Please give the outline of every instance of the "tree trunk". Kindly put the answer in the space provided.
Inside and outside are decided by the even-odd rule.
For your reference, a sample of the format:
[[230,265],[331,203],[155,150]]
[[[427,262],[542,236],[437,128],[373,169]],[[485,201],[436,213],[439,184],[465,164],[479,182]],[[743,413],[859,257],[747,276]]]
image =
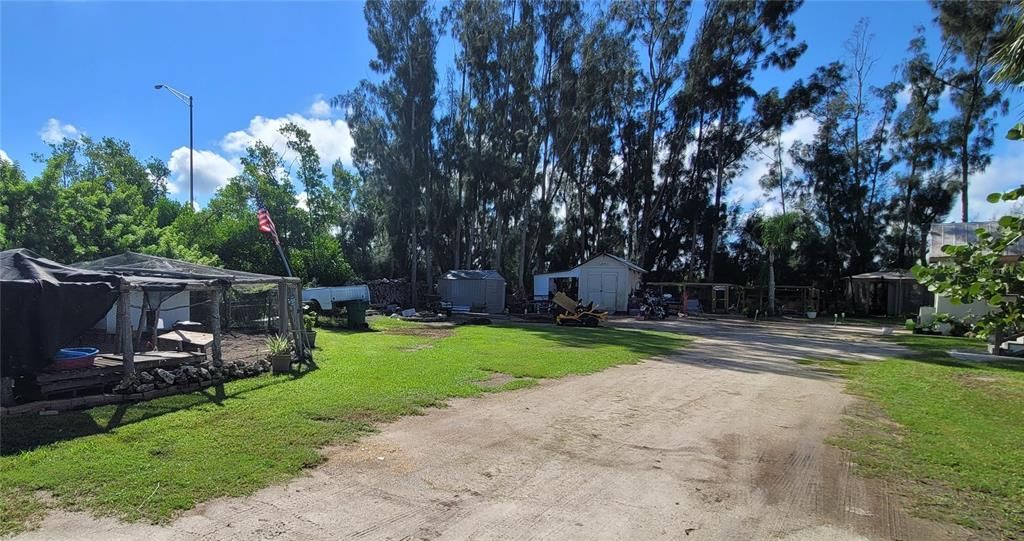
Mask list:
[[695,271],[697,267],[698,257],[698,220],[694,217],[692,225],[692,229],[691,233],[692,237],[691,250],[691,260],[688,265],[689,273],[688,280],[695,280],[696,276]]
[[428,168],[427,179],[427,184],[425,208],[424,240],[425,262],[425,275],[428,291],[432,292],[434,283],[433,264],[434,237],[433,234],[434,230],[431,211],[432,203],[432,180],[430,171]]
[[962,130],[962,138],[960,142],[961,194],[962,210],[962,222],[966,223],[969,221],[968,212],[969,162],[970,133],[974,130],[972,125],[976,100],[979,91],[978,78],[976,73],[972,83],[970,97],[966,111],[965,109]]
[[777,144],[776,155],[779,174],[779,185],[781,209],[782,214],[786,214],[786,206],[785,183],[783,157],[782,131],[780,129],[777,133]]
[[969,161],[967,140],[966,136],[961,148],[961,180],[962,184],[961,191],[962,215],[962,222],[966,224],[969,220],[968,215],[968,189]]
[[520,239],[518,252],[517,281],[520,294],[525,298],[525,282],[524,278],[526,265],[526,260],[528,256],[527,233],[528,225],[527,216],[528,212],[524,209],[522,218],[519,223],[520,231]]
[[[713,212],[711,217],[710,232],[708,246],[706,247],[708,260],[707,263],[707,271],[706,280],[714,283],[715,275],[714,257],[719,233],[719,222],[721,217],[721,213],[720,209],[723,192],[723,165],[719,157],[716,173],[716,185]],[[719,136],[719,145],[722,146],[721,135]]]
[[457,218],[456,221],[456,230],[454,240],[453,269],[458,269],[461,261],[461,255],[462,233],[463,224],[462,220]]
[[410,280],[411,291],[410,295],[411,307],[415,308],[418,304],[418,291],[417,282],[418,258],[417,225],[414,211],[413,216],[413,225],[409,243],[410,247]]
[[774,249],[769,249],[769,266],[768,289],[768,299],[769,303],[768,310],[769,314],[773,316],[775,315],[775,308],[776,304],[775,299],[775,286],[776,288],[774,267],[775,259],[775,254]]
[[503,248],[504,238],[504,232],[506,221],[502,213],[498,213],[494,223],[496,231],[496,244],[494,254],[494,259],[493,268],[501,273],[502,265]]
[[908,268],[905,259],[908,246],[909,229],[911,217],[912,196],[916,174],[917,161],[912,159],[910,175],[908,176],[906,192],[904,196],[904,211],[902,232],[898,254],[898,262],[897,264],[899,268]]
[[919,252],[920,264],[923,266],[928,266],[927,254],[928,246],[927,242],[929,235],[930,225],[921,224],[919,232],[920,241]]

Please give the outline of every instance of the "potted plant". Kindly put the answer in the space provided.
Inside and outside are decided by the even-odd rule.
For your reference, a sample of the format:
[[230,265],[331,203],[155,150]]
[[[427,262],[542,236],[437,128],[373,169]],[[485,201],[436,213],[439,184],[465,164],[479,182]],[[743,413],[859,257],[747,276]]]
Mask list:
[[266,345],[269,349],[268,358],[270,362],[273,373],[282,373],[290,371],[292,359],[291,352],[291,345],[285,337],[281,336],[274,336],[266,339]]
[[815,307],[812,305],[807,305],[805,308],[805,313],[807,318],[810,319],[815,319],[817,315],[817,311]]
[[318,315],[314,312],[306,312],[303,316],[303,322],[305,333],[305,339],[311,349],[315,347],[316,333],[314,329],[318,322]]

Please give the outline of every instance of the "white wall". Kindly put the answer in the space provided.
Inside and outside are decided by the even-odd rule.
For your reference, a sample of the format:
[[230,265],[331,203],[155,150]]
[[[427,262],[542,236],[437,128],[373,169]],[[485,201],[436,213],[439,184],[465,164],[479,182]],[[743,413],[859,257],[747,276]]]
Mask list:
[[969,319],[976,319],[988,314],[993,308],[992,306],[983,301],[978,301],[968,304],[954,304],[947,296],[935,295],[935,313],[944,313],[949,315],[958,320],[963,320],[965,317]]
[[[182,291],[168,298],[162,303],[159,318],[162,323],[158,329],[170,329],[176,322],[190,319],[190,294],[186,291]],[[130,294],[130,318],[133,331],[138,328],[143,300],[142,291],[132,290]],[[107,313],[105,318],[100,320],[94,328],[103,329],[109,334],[115,334],[117,327],[116,320],[117,308],[116,303]],[[143,326],[147,322],[143,320]]]
[[610,311],[627,311],[629,294],[638,285],[640,278],[639,273],[621,262],[609,257],[602,255],[584,264],[579,267],[580,274],[579,289],[582,303],[593,302],[601,308]]

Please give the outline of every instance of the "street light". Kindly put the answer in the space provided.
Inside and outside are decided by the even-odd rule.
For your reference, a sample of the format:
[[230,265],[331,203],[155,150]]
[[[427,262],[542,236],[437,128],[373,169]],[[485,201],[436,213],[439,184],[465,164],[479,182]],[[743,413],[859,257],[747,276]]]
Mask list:
[[189,110],[189,139],[190,161],[190,173],[189,177],[190,183],[190,207],[194,209],[194,187],[193,164],[193,97],[164,84],[157,84],[153,87],[157,90],[165,89],[188,106]]

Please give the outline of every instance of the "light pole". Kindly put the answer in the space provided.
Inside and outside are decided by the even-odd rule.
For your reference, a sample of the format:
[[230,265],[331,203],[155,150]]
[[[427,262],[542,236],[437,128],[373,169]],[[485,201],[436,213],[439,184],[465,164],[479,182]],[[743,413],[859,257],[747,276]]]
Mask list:
[[190,184],[190,208],[194,208],[194,186],[193,163],[193,155],[194,151],[193,142],[193,97],[164,84],[157,84],[153,87],[157,90],[165,89],[188,106],[189,112],[189,135],[190,167],[189,178]]

